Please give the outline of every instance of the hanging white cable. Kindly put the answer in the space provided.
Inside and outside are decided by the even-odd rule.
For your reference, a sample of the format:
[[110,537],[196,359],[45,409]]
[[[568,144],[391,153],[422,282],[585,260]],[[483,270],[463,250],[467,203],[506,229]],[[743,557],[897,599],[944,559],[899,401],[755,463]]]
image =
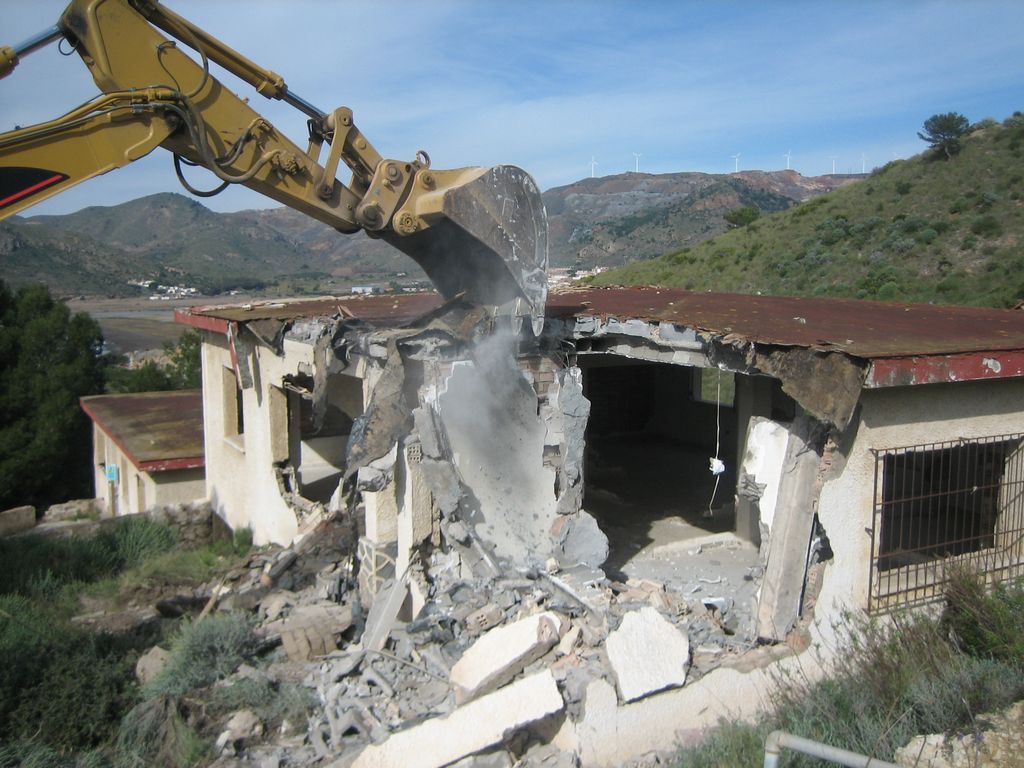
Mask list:
[[721,368],[717,368],[717,375],[716,398],[716,432],[715,455],[710,459],[709,466],[710,471],[715,475],[715,482],[712,494],[707,509],[703,516],[707,518],[713,517],[713,506],[722,474],[725,470],[725,465],[720,459],[720,425],[721,403]]

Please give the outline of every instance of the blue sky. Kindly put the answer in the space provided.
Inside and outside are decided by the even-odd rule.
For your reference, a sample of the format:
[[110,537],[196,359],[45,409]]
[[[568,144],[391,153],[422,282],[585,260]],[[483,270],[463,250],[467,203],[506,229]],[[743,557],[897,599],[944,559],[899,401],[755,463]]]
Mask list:
[[[939,112],[960,111],[974,121],[988,116],[1001,119],[1024,105],[1024,2],[953,2],[887,2],[823,0],[816,2],[628,2],[624,0],[466,0],[348,1],[170,0],[170,7],[286,79],[292,91],[325,110],[344,104],[354,110],[357,124],[385,156],[411,159],[418,148],[428,151],[436,168],[513,163],[528,169],[544,190],[590,176],[593,157],[599,177],[639,169],[650,174],[683,171],[730,172],[739,153],[739,169],[784,169],[788,150],[793,168],[808,176],[836,171],[855,172],[922,151],[916,134],[925,118]],[[78,57],[62,57],[55,45],[28,58],[0,84],[0,130],[36,122],[64,112],[95,94],[95,86]],[[167,153],[159,150],[148,158],[36,206],[25,214],[67,212],[92,204],[110,204],[161,191],[180,191]],[[0,0],[2,43],[14,44],[49,25],[60,15],[64,2]],[[300,144],[305,145],[304,116],[252,93],[252,105]],[[268,206],[272,202],[240,188],[203,202],[219,211]],[[224,77],[238,92],[249,95],[248,87]],[[214,186],[196,171],[196,186]]]

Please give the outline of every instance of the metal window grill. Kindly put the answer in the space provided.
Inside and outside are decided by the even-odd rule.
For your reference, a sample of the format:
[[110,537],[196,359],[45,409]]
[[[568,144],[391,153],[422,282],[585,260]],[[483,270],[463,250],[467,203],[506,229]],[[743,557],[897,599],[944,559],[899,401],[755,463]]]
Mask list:
[[869,611],[877,612],[929,603],[942,597],[945,585],[956,571],[965,569],[984,574],[991,581],[1002,581],[1024,575],[1024,433],[943,442],[872,451],[875,458],[873,520],[871,530],[872,557],[870,571]]

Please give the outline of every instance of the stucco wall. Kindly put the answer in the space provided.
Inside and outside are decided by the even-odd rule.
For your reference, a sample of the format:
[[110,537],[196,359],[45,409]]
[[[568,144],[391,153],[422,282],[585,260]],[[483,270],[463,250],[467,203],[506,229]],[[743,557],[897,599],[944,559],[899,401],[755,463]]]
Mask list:
[[255,544],[290,543],[298,532],[298,523],[295,513],[281,497],[274,471],[274,463],[287,457],[287,399],[280,388],[283,376],[296,373],[299,365],[313,367],[312,346],[286,341],[284,358],[257,344],[249,354],[249,363],[253,376],[253,387],[235,390],[242,403],[244,433],[236,436],[234,427],[235,413],[226,413],[228,393],[234,385],[232,363],[226,337],[204,331],[202,351],[204,421],[207,495],[215,511],[234,529],[248,527],[252,529]]
[[110,510],[105,465],[115,464],[120,472],[114,487],[115,504],[114,515],[138,514],[156,505],[184,504],[203,499],[206,493],[206,486],[203,469],[181,470],[172,470],[156,473],[141,472],[112,440],[111,441],[94,422],[93,429],[95,497],[101,510],[106,514]]
[[846,464],[833,469],[833,478],[824,484],[819,505],[819,517],[829,537],[835,557],[827,568],[817,611],[819,616],[845,606],[862,609],[867,607],[871,550],[869,531],[872,524],[873,490],[875,460],[869,449],[884,449],[965,438],[974,438],[1024,432],[1024,378],[914,386],[863,391],[858,417],[840,445]]
[[203,468],[174,470],[156,473],[144,473],[148,484],[146,495],[147,499],[147,507],[155,505],[168,505],[187,504],[205,498],[206,494],[205,472]]

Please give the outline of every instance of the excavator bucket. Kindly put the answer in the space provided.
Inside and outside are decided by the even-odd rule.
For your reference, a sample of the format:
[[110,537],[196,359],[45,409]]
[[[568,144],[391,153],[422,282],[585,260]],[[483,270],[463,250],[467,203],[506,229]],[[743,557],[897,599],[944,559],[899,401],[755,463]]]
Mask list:
[[433,192],[420,196],[413,207],[419,219],[430,224],[408,236],[391,231],[382,234],[382,238],[414,259],[424,270],[443,296],[450,299],[461,294],[472,303],[510,308],[515,315],[531,318],[535,333],[539,333],[542,326],[547,292],[548,243],[546,217],[540,193],[530,174],[515,166],[502,165],[484,169],[430,172],[429,182],[437,186]]

